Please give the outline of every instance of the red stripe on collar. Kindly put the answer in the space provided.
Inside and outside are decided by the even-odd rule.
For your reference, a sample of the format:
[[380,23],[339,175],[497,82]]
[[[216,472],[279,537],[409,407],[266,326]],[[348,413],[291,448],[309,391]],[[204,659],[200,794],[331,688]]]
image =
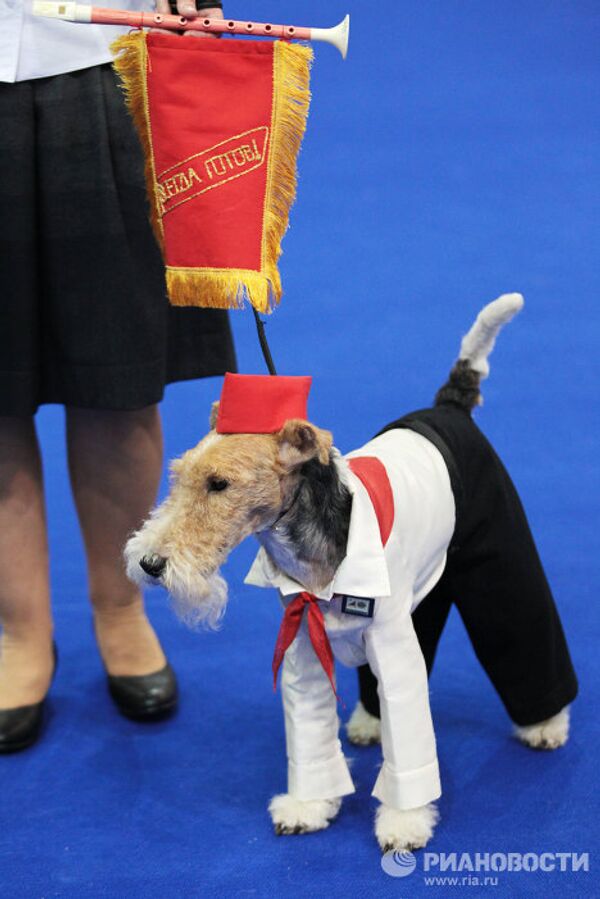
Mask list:
[[350,468],[354,475],[359,478],[368,493],[376,514],[379,526],[382,543],[385,547],[392,530],[395,512],[393,494],[387,472],[383,464],[378,458],[370,456],[354,457],[347,460]]

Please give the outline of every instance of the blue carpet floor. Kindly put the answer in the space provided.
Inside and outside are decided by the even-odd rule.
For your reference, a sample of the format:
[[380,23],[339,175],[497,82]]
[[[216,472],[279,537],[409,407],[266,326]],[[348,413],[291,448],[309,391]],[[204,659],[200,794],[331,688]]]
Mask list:
[[[432,852],[589,852],[590,872],[498,872],[498,885],[426,883],[422,866],[401,881],[383,873],[372,829],[378,750],[348,748],[358,793],[346,800],[338,821],[323,834],[276,839],[266,812],[268,798],[286,786],[281,701],[271,690],[270,663],[279,617],[276,596],[242,585],[255,546],[240,546],[226,567],[232,598],[221,634],[192,634],[174,619],[160,590],[148,596],[150,613],[182,682],[181,709],[175,720],[149,727],[119,719],[107,697],[91,633],[81,542],[68,496],[61,409],[45,407],[38,416],[46,466],[57,638],[61,654],[46,737],[34,751],[0,759],[0,896],[4,899],[186,899],[190,897],[417,897],[421,896],[598,897],[598,583],[600,548],[598,221],[598,6],[589,0],[417,1],[372,4],[228,0],[229,15],[320,24],[335,22],[349,8],[354,19],[350,55],[345,65],[329,47],[318,47],[313,80],[314,103],[300,165],[300,190],[282,262],[286,298],[268,328],[279,371],[315,375],[310,414],[316,422],[332,429],[343,452],[361,443],[386,421],[429,402],[456,355],[459,339],[481,304],[506,291],[523,291],[527,307],[499,340],[478,421],[505,460],[522,495],[560,608],[581,683],[569,745],[557,753],[533,753],[511,740],[508,718],[475,660],[459,619],[449,621],[430,686],[444,789]],[[177,455],[201,438],[219,382],[172,385],[163,405],[168,454]],[[249,311],[233,316],[242,371],[263,371]],[[356,696],[355,673],[341,668],[338,676],[348,715]]]

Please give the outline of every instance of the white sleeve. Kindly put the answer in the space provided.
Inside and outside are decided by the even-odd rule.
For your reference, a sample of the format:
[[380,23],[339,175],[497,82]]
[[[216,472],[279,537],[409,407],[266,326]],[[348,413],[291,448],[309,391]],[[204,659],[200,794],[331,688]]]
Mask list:
[[386,805],[400,809],[416,808],[439,798],[441,792],[435,738],[430,711],[427,670],[413,626],[410,611],[412,595],[401,597],[396,595],[376,600],[380,605],[376,619],[365,633],[366,653],[370,665],[377,678],[381,712],[382,749],[384,761],[372,794]]
[[354,788],[340,744],[336,699],[326,674],[311,644],[305,620],[303,620],[295,640],[286,652],[283,664],[281,684],[284,711],[288,766],[288,793],[301,800],[337,798],[354,792]]

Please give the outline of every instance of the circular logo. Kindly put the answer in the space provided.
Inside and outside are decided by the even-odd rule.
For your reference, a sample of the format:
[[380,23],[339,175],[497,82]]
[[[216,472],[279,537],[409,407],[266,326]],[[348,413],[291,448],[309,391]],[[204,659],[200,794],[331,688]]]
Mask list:
[[390,876],[395,877],[406,877],[413,873],[416,868],[417,862],[416,857],[410,851],[400,852],[394,850],[390,850],[383,855],[381,859],[381,866],[384,872]]

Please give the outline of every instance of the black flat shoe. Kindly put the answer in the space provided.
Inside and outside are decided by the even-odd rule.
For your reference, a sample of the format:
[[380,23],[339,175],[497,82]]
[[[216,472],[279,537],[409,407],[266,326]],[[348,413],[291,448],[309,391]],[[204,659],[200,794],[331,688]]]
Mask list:
[[[46,697],[38,703],[4,710],[0,710],[0,754],[5,754],[17,752],[27,748],[34,744],[40,737],[45,717]],[[54,665],[52,679],[56,670],[58,660],[57,645],[53,644]]]
[[168,662],[164,668],[151,674],[140,676],[107,676],[108,686],[111,697],[120,713],[131,719],[139,721],[152,721],[168,716],[176,709],[178,700],[178,687],[175,673]]

